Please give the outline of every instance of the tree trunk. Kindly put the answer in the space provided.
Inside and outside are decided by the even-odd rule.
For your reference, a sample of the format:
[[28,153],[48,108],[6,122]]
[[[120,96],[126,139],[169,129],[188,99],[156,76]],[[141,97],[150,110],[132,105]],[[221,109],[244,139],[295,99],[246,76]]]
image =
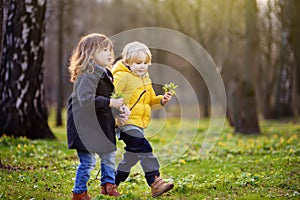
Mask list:
[[8,1],[10,0],[1,0],[0,11],[0,65],[1,67],[1,62],[3,46],[3,41],[5,30],[5,24],[7,17],[7,8],[10,2]]
[[274,51],[271,49],[274,49],[274,45],[277,46],[277,44],[275,41],[275,37],[273,36],[274,30],[276,26],[273,21],[274,14],[276,14],[274,11],[274,6],[271,1],[267,1],[267,11],[265,17],[268,23],[265,26],[263,31],[266,48],[265,52],[261,51],[260,56],[264,57],[265,63],[262,65],[260,65],[260,69],[258,73],[257,80],[256,80],[259,84],[260,88],[260,92],[258,98],[262,99],[262,112],[265,119],[274,119],[274,103],[273,101],[274,97],[276,74],[278,70],[278,56],[274,55]]
[[298,116],[300,115],[300,104],[298,103],[300,99],[300,36],[299,38],[300,32],[300,28],[299,24],[300,14],[299,9],[300,11],[300,1],[296,0],[291,0],[290,3],[292,6],[293,4],[292,8],[291,29],[291,34],[290,41],[292,49],[296,63],[296,86],[295,84],[296,90],[296,98],[295,102],[298,102],[295,104],[299,107],[296,108]]
[[263,114],[265,119],[273,119],[274,113],[274,109],[271,102],[272,94],[272,90],[265,89],[265,94],[263,96]]
[[245,134],[256,134],[260,133],[258,122],[257,112],[255,98],[255,92],[252,85],[247,82],[244,80],[238,83],[237,92],[235,99],[236,105],[238,105],[239,109],[234,112],[240,112],[237,114],[235,114],[235,132]]
[[57,81],[57,94],[56,121],[56,126],[61,126],[63,125],[62,120],[62,116],[63,98],[63,83],[62,85],[63,79],[63,75],[62,77],[63,71],[62,72],[63,68],[64,59],[63,50],[64,46],[63,41],[63,16],[64,5],[63,0],[59,0],[58,4],[59,8],[58,13],[58,21],[59,25],[58,26],[58,54]]
[[[4,21],[3,23],[4,16],[3,11],[4,13],[3,2],[4,4],[3,0],[1,0],[0,9],[0,58],[1,58],[2,52],[3,35],[3,27]],[[0,60],[0,67],[1,65],[1,59]]]
[[289,39],[290,35],[290,13],[291,9],[288,1],[280,1],[281,11],[281,19],[282,29],[281,38],[280,61],[280,70],[278,74],[275,101],[275,117],[278,118],[293,117],[292,102],[293,84],[292,63],[292,59],[291,55]]
[[200,104],[199,108],[201,112],[200,113],[202,117],[207,118],[210,116],[210,98],[208,89],[202,78],[203,77],[196,76],[195,73],[193,73],[189,76],[194,78],[190,78],[190,82],[191,80],[193,84],[193,86],[195,89],[195,91],[199,91],[196,95]]
[[239,119],[238,118],[238,111],[240,106],[238,105],[239,101],[236,101],[236,94],[237,82],[233,80],[229,81],[227,81],[226,87],[227,105],[226,115],[230,126],[235,127],[235,120]]
[[44,41],[46,1],[40,1],[36,0],[30,1],[22,0],[16,1],[12,0],[8,12],[8,16],[6,24],[6,32],[4,37],[3,52],[0,73],[0,92],[1,96],[0,103],[0,136],[4,135],[25,136],[31,139],[44,138],[55,138],[48,125],[47,120],[47,110],[45,105],[44,96],[43,69],[42,65],[44,53]]
[[241,72],[241,79],[238,84],[237,89],[237,101],[240,101],[239,104],[240,105],[239,114],[235,120],[235,129],[237,133],[252,134],[259,133],[260,131],[258,123],[258,117],[256,103],[255,93],[253,81],[253,68],[255,72],[256,62],[256,52],[258,48],[258,37],[256,25],[256,0],[246,0],[245,3],[245,8],[246,32],[245,57]]

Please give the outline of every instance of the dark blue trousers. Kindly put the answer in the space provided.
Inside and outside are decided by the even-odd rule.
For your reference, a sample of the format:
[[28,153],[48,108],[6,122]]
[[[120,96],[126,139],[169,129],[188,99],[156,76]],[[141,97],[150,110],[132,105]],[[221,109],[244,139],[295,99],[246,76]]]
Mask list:
[[123,156],[123,160],[119,164],[116,173],[116,184],[118,185],[122,182],[126,180],[129,175],[131,169],[139,160],[144,172],[146,180],[149,186],[154,182],[156,176],[160,176],[159,167],[159,163],[157,159],[152,152],[152,148],[150,144],[146,139],[143,134],[143,130],[133,129],[125,132],[122,131],[120,139],[123,140],[126,145],[124,149],[126,150]]

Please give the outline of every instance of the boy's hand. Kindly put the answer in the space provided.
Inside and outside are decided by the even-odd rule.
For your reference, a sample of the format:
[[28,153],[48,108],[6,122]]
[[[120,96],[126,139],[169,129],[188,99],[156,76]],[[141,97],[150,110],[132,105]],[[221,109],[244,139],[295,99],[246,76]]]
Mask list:
[[129,117],[130,113],[130,111],[128,107],[124,105],[119,108],[120,113],[117,117],[118,123],[121,125],[125,124]]
[[111,98],[110,101],[109,107],[117,108],[117,109],[121,107],[123,104],[123,98],[119,98],[117,99]]
[[122,105],[119,109],[120,112],[125,116],[129,116],[131,112],[130,111],[128,107],[124,105]]
[[165,93],[162,99],[162,104],[165,105],[172,99],[172,92],[170,91],[166,93]]

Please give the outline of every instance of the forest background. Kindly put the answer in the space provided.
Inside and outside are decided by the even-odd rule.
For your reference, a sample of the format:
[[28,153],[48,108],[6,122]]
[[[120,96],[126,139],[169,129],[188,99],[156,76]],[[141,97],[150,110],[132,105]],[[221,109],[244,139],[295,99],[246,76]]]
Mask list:
[[[26,115],[30,115],[32,119],[37,115],[36,120],[40,121],[47,116],[47,108],[56,108],[57,118],[57,126],[62,124],[62,111],[72,90],[67,69],[69,58],[80,37],[93,32],[103,33],[112,37],[117,34],[130,30],[143,27],[158,27],[178,31],[198,42],[212,58],[216,65],[216,70],[220,73],[226,92],[226,115],[230,124],[235,128],[235,132],[246,133],[260,133],[259,120],[264,119],[270,119],[293,118],[299,116],[299,95],[300,91],[299,68],[299,27],[297,23],[299,18],[299,1],[261,0],[237,0],[223,1],[191,0],[187,1],[165,0],[142,1],[126,0],[101,0],[79,1],[75,0],[45,1],[22,1],[18,2],[7,0],[1,5],[2,15],[2,27],[1,36],[2,40],[1,81],[1,100],[2,128],[7,134],[22,135],[25,129],[21,124],[28,124]],[[191,111],[199,107],[200,116],[206,118],[211,116],[211,95],[203,76],[184,58],[169,52],[159,49],[151,49],[153,53],[153,62],[168,66],[180,73],[192,88],[178,87],[178,93],[182,94],[185,98],[173,102],[168,111],[169,116],[179,117],[182,113],[178,109]],[[163,80],[168,80],[168,73],[161,72],[158,67],[153,67],[153,74]],[[31,93],[27,91],[26,80],[39,86],[30,87]],[[22,53],[22,47],[27,48],[29,52],[26,59]],[[50,137],[51,133],[43,128],[35,128],[40,130]],[[158,94],[162,92],[161,85],[154,85]],[[31,60],[34,50],[38,50],[35,60]],[[195,104],[191,92],[195,93],[197,100]],[[23,19],[31,21],[24,26]],[[177,85],[184,85],[183,81],[178,80]],[[188,117],[196,117],[192,111]],[[40,117],[36,112],[45,113]],[[35,105],[30,102],[34,101],[40,102]],[[33,62],[38,69],[34,71]],[[20,80],[16,85],[13,80]],[[15,129],[20,126],[22,131]],[[34,48],[30,41],[36,44]],[[27,95],[32,98],[22,98]],[[116,49],[123,48],[116,45]],[[35,16],[37,20],[31,20]],[[32,75],[32,69],[36,75]],[[28,136],[32,138],[40,136]]]

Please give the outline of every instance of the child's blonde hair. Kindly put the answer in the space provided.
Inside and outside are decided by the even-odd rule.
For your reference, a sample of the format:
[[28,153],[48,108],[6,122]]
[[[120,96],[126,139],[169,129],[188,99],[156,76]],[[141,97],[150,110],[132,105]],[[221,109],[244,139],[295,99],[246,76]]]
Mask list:
[[94,53],[98,50],[103,48],[108,47],[111,52],[112,50],[112,54],[113,56],[113,52],[112,48],[113,48],[112,42],[109,38],[102,34],[94,33],[82,37],[77,46],[74,50],[72,55],[70,59],[70,64],[68,68],[69,72],[71,76],[71,82],[75,82],[78,76],[83,72],[93,73],[94,71],[94,66],[90,63],[94,61],[93,60]]
[[134,63],[136,63],[141,62],[142,56],[143,55],[147,56],[146,57],[146,62],[149,64],[151,64],[152,55],[148,47],[144,44],[137,41],[135,41],[125,45],[125,46],[122,53],[123,61],[129,65],[131,65]]

